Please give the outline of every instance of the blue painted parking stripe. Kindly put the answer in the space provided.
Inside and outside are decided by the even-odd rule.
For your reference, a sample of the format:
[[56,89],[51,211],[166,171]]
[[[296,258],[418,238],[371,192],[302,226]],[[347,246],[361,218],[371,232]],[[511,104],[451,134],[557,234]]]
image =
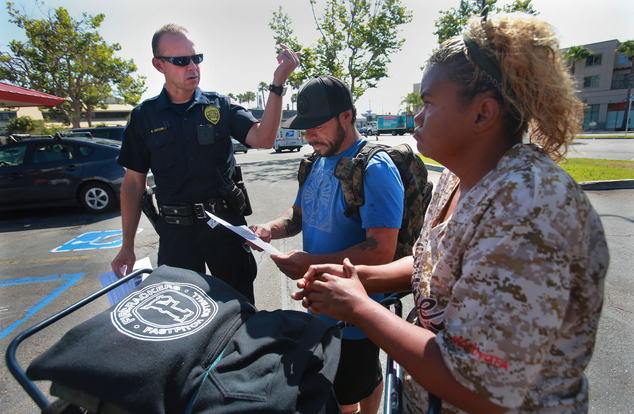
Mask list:
[[62,281],[64,282],[47,295],[26,311],[25,317],[19,320],[17,320],[0,332],[0,340],[35,314],[39,310],[40,310],[68,288],[83,278],[84,273],[77,273],[75,274],[51,275],[50,276],[15,279],[8,279],[4,281],[0,281],[0,287],[9,286],[15,286],[38,283],[48,283]]

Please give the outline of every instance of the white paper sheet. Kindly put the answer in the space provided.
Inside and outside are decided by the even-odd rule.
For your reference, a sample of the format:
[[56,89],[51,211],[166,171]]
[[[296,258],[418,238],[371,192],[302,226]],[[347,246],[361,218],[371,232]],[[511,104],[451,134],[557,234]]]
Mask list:
[[210,219],[208,222],[208,225],[213,228],[219,223],[220,224],[242,237],[246,240],[261,248],[270,254],[280,255],[282,253],[271,245],[261,239],[247,227],[243,225],[241,226],[235,226],[216,216],[211,213],[207,212],[206,213]]
[[[112,290],[106,294],[110,304],[112,307],[114,305],[124,298],[138,286],[149,274],[145,273]],[[109,272],[98,276],[103,287],[106,287],[119,280],[113,270]],[[153,269],[149,257],[134,262],[133,270],[137,270],[146,268]],[[122,273],[125,274],[125,265],[121,269]]]

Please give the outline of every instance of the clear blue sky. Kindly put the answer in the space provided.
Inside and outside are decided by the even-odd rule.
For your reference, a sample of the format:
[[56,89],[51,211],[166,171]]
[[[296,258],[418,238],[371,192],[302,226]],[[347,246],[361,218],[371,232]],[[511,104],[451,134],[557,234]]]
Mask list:
[[[83,12],[90,14],[105,13],[105,19],[99,31],[108,43],[119,43],[122,48],[118,56],[134,60],[138,67],[138,73],[147,77],[144,99],[159,94],[164,79],[151,65],[151,35],[163,24],[173,22],[187,27],[197,40],[197,50],[205,54],[205,60],[201,65],[201,85],[202,89],[235,94],[256,90],[260,81],[270,82],[276,65],[274,41],[268,23],[280,4],[291,17],[295,34],[303,44],[311,44],[318,38],[309,0],[215,0],[182,2],[171,0],[109,0],[105,1],[83,0],[49,0],[38,8],[33,1],[14,0],[16,6],[32,17],[40,19],[49,11],[61,6],[67,9],[73,18],[80,19]],[[412,85],[420,81],[420,69],[436,44],[434,21],[439,15],[439,11],[459,6],[459,0],[403,0],[408,8],[413,11],[413,21],[402,28],[402,36],[407,39],[402,51],[392,56],[389,72],[390,77],[381,81],[378,88],[369,91],[356,102],[360,113],[371,109],[377,113],[396,113],[403,97],[412,90]],[[540,17],[555,26],[560,34],[561,46],[566,47],[615,39],[622,41],[634,38],[634,0],[533,0],[533,7],[540,12]],[[7,52],[10,39],[25,39],[23,31],[10,22],[5,3],[0,9],[0,50]],[[325,0],[317,0],[317,10],[322,11]],[[498,5],[508,4],[511,0],[499,0]]]

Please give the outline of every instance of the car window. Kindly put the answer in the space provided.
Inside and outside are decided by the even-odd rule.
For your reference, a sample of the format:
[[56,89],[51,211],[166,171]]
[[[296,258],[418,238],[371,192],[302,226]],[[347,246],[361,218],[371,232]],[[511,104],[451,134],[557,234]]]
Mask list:
[[119,141],[122,141],[122,135],[123,127],[101,127],[97,128],[85,128],[70,130],[74,134],[85,133],[83,134],[89,133],[92,138],[102,138],[111,139]]
[[0,167],[14,166],[23,164],[27,146],[25,145],[17,145],[15,146],[11,146],[4,149],[0,150]]
[[74,158],[73,153],[73,149],[71,145],[67,144],[36,144],[33,160],[34,163],[52,161],[69,160]]
[[84,146],[80,146],[79,148],[79,152],[81,153],[83,157],[87,157],[93,153],[94,152],[94,148],[92,148]]

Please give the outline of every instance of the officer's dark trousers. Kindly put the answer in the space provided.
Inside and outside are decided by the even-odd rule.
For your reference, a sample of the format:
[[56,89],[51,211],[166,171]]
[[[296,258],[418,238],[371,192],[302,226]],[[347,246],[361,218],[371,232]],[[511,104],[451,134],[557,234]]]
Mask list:
[[[213,275],[238,291],[254,304],[254,297],[253,283],[257,273],[257,265],[250,248],[246,243],[244,239],[219,224],[213,229],[207,224],[207,220],[199,219],[194,219],[194,224],[189,226],[183,225],[167,224],[163,218],[158,219],[156,228],[160,237],[158,257],[158,265],[166,265],[188,269],[206,274],[205,263]],[[216,214],[221,218],[235,225],[247,224],[244,218],[227,210]]]

